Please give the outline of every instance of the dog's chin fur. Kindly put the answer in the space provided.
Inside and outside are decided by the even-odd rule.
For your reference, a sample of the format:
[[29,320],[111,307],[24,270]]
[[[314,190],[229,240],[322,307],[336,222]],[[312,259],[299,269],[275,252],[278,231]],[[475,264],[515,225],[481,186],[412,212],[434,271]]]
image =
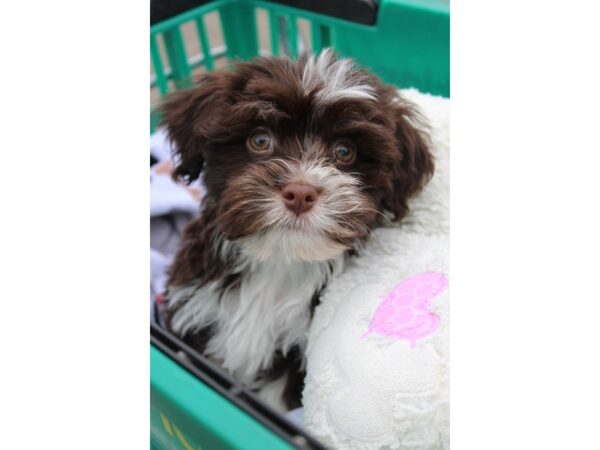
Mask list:
[[275,228],[239,239],[242,254],[259,262],[275,261],[279,264],[289,265],[300,262],[321,262],[336,258],[350,248],[346,245],[335,241],[323,234],[293,229]]
[[[338,59],[329,50],[316,57],[304,55],[297,61],[267,57],[239,64],[234,72],[217,72],[204,75],[194,89],[174,94],[163,107],[163,120],[176,149],[175,176],[191,182],[202,174],[206,190],[201,215],[188,226],[170,273],[168,292],[169,312],[166,325],[189,344],[213,360],[281,411],[299,405],[302,388],[306,334],[319,292],[332,276],[340,272],[348,256],[356,252],[380,216],[399,220],[407,213],[407,200],[420,189],[434,171],[423,124],[413,106],[399,97],[395,89],[380,82],[375,76],[354,67],[350,60]],[[312,186],[318,197],[310,209],[298,214],[288,209],[281,193],[291,184]],[[269,135],[271,143],[267,150],[258,152],[247,142],[258,130]],[[342,144],[353,152],[353,159],[340,162],[334,151]]]

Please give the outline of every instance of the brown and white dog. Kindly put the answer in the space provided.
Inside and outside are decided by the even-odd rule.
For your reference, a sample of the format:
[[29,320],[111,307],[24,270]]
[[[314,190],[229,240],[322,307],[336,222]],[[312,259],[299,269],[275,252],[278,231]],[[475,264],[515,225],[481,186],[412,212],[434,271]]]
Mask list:
[[303,382],[304,352],[308,327],[321,290],[343,265],[382,218],[401,219],[407,212],[407,200],[421,188],[433,172],[433,161],[421,118],[415,108],[372,74],[356,68],[350,59],[337,59],[329,49],[317,57],[304,55],[298,61],[266,57],[238,64],[235,70],[210,73],[202,76],[194,89],[173,94],[163,107],[163,123],[176,149],[175,177],[191,182],[202,174],[206,190],[200,217],[189,224],[172,267],[166,297],[169,303],[167,327],[280,411],[299,406]]

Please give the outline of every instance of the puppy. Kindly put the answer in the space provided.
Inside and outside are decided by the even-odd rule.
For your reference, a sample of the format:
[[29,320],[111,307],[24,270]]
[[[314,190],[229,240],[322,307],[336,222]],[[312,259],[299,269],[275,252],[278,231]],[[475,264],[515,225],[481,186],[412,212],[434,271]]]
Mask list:
[[423,186],[433,172],[433,160],[421,119],[414,107],[398,96],[396,89],[381,82],[377,77],[355,67],[350,59],[338,59],[329,49],[317,56],[302,55],[299,60],[265,57],[237,64],[235,70],[204,74],[193,89],[173,94],[163,106],[163,123],[176,149],[175,177],[190,182],[202,175],[206,190],[199,218],[189,223],[170,273],[166,297],[168,301],[167,328],[215,362],[281,412],[300,405],[307,330],[321,290],[334,277],[382,218],[400,220],[407,212],[407,200]]

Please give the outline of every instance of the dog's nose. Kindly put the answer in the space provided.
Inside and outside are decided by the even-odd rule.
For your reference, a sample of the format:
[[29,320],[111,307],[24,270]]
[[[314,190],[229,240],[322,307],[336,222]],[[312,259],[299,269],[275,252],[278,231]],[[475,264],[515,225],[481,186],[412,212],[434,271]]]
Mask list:
[[296,214],[299,215],[310,210],[316,202],[318,198],[318,193],[315,187],[307,184],[293,183],[289,183],[282,191],[282,195],[285,206]]

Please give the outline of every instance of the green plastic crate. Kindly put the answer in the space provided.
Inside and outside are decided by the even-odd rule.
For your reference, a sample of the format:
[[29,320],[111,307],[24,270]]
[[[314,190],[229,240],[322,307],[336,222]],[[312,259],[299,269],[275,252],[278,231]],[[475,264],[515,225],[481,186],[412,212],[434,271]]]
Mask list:
[[[449,6],[445,0],[380,0],[376,25],[364,25],[264,1],[248,0],[217,0],[191,10],[152,26],[150,44],[153,73],[152,84],[157,88],[159,95],[164,96],[171,90],[189,87],[193,70],[200,66],[213,71],[217,59],[249,59],[259,54],[257,26],[257,11],[266,12],[268,18],[271,49],[266,49],[270,54],[281,55],[285,50],[294,58],[298,53],[298,19],[306,21],[310,24],[309,46],[315,54],[325,47],[332,47],[341,55],[351,57],[387,81],[400,87],[416,87],[419,91],[450,97]],[[205,15],[218,11],[226,49],[216,49],[209,40],[206,29]],[[194,24],[203,56],[194,58],[186,52],[181,27],[188,23]],[[152,130],[156,125],[158,117],[154,112],[151,116]],[[280,35],[284,28],[286,32],[283,43]],[[159,39],[164,49],[163,53],[159,49]]]
[[[250,0],[217,0],[189,10],[151,26],[150,47],[153,73],[151,85],[161,97],[173,90],[191,87],[193,72],[200,70],[213,71],[217,62],[251,58],[264,53],[297,57],[302,41],[299,37],[299,19],[309,24],[309,34],[306,38],[309,49],[316,53],[326,47],[332,47],[341,55],[351,57],[387,81],[399,87],[415,87],[421,91],[450,97],[449,4],[441,0],[380,0],[375,25],[365,25],[266,1]],[[154,330],[151,349],[151,448],[158,450],[182,449],[187,450],[250,449],[262,450],[300,448],[320,448],[311,439],[273,415],[268,409],[256,404],[249,394],[219,375],[203,376],[201,368],[176,358],[177,351],[182,352],[177,343],[161,336],[159,331]],[[205,21],[206,15],[215,12],[219,14],[225,48],[217,48],[209,40]],[[195,30],[202,55],[189,55],[182,34],[182,27],[191,23]],[[260,49],[257,23],[258,13],[268,16],[270,49]],[[157,112],[151,111],[151,129],[159,122]]]
[[[208,361],[171,335],[153,325],[151,331],[151,449],[205,449],[265,449],[282,450],[294,448],[321,449],[318,442],[280,416]],[[181,354],[187,355],[183,360]]]

